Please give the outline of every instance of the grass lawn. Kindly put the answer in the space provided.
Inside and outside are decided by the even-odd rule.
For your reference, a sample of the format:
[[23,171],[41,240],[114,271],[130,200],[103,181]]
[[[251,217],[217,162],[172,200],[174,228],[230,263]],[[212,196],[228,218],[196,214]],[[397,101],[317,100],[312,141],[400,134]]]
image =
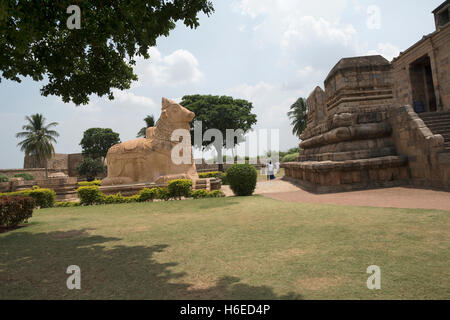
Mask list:
[[[246,198],[231,198],[111,205],[88,207],[43,209],[35,212],[27,227],[0,234],[0,299],[116,299],[378,299],[450,299],[450,212],[419,210],[392,209],[287,203],[255,196]],[[66,270],[69,265],[78,265],[81,269],[81,290],[68,290],[66,286]],[[371,265],[378,265],[381,269],[381,290],[368,290],[366,268]]]

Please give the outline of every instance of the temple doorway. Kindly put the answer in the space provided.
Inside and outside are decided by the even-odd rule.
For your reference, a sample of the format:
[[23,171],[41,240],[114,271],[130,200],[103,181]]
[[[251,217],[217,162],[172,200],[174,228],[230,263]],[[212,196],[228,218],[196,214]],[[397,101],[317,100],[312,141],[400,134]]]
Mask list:
[[428,112],[433,112],[437,111],[437,104],[433,79],[430,57],[426,55],[413,62],[410,66],[410,78],[412,90],[413,105],[414,109],[417,113]]

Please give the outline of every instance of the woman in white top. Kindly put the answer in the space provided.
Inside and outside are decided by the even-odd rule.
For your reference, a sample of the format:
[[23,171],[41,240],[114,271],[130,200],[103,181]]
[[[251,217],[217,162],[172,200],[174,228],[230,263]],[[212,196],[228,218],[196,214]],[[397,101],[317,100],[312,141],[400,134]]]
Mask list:
[[269,163],[267,166],[267,175],[269,181],[269,179],[271,180],[275,179],[274,172],[274,166],[270,160]]

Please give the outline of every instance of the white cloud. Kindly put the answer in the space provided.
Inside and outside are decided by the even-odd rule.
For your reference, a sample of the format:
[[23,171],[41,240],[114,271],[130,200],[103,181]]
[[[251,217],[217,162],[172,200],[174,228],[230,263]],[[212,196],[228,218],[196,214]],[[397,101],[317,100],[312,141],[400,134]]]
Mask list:
[[299,92],[307,92],[313,88],[319,85],[319,86],[323,87],[323,82],[327,74],[321,70],[316,69],[311,66],[305,66],[307,67],[300,68],[290,76],[283,82],[283,88],[290,90],[295,90]]
[[289,120],[286,114],[291,106],[302,93],[291,91],[287,91],[282,87],[262,81],[255,84],[250,84],[244,83],[227,90],[227,94],[229,94],[236,98],[243,98],[253,103],[254,109],[251,111],[257,115],[257,124],[254,129],[279,129],[280,139],[280,150],[286,150],[295,146],[299,143],[299,139],[292,134]]
[[182,49],[177,50],[166,56],[164,56],[155,48],[150,48],[150,60],[138,59],[136,70],[139,77],[139,81],[141,82],[159,86],[170,86],[172,87],[194,83],[199,81],[203,77],[203,73],[200,71],[198,61],[192,53],[186,50]]
[[390,43],[378,43],[377,45],[377,49],[371,50],[370,50],[366,53],[369,55],[381,55],[387,59],[387,60],[391,61],[400,54],[400,49],[396,46]]
[[320,1],[274,0],[239,0],[234,6],[241,14],[251,17],[254,21],[253,30],[263,39],[266,45],[271,42],[281,48],[279,63],[296,69],[310,65],[317,69],[330,68],[341,58],[360,54],[362,50],[358,38],[358,33],[352,24],[342,23],[341,17],[349,2],[348,0]]
[[115,90],[113,92],[115,98],[112,103],[128,106],[135,106],[144,107],[155,108],[158,106],[157,105],[151,98],[143,96],[139,96],[129,91],[125,91]]
[[288,49],[294,45],[301,43],[303,45],[307,45],[316,42],[321,42],[329,44],[340,45],[346,47],[354,47],[356,50],[357,40],[357,33],[352,25],[342,25],[338,23],[332,23],[322,18],[316,18],[312,16],[306,16],[298,18],[290,18],[290,21],[282,37],[282,46]]

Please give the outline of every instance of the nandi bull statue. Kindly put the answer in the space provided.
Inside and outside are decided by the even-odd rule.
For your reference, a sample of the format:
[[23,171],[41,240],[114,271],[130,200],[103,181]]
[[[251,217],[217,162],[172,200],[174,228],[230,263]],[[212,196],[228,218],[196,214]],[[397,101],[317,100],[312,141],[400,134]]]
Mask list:
[[[145,138],[139,138],[115,145],[108,150],[107,157],[108,173],[107,178],[102,181],[102,186],[141,183],[164,183],[173,179],[198,179],[198,176],[192,153],[192,148],[190,144],[190,122],[194,119],[195,114],[174,101],[164,98],[162,100],[162,110],[160,118],[157,122],[155,127],[147,128]],[[182,142],[184,147],[188,146],[190,153],[190,161],[179,164],[182,161],[173,161],[172,156],[174,147],[180,147]],[[178,129],[184,129],[186,134],[183,139],[172,141],[172,133]]]

